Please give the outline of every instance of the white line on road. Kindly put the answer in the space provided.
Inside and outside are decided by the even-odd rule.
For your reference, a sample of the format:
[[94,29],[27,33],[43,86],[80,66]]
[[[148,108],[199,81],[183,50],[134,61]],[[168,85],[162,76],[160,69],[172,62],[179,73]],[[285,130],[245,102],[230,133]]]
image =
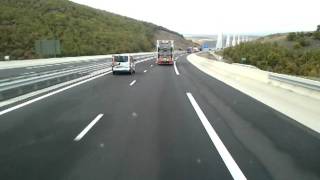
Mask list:
[[73,140],[76,141],[80,141],[85,134],[103,117],[103,114],[99,114],[84,130]]
[[150,66],[151,67],[153,67],[152,63]]
[[136,82],[136,80],[135,80],[131,82],[130,85],[131,86],[133,86]]
[[146,71],[148,70],[144,70],[144,73],[148,72]]
[[111,71],[104,73],[97,76],[92,77],[90,78],[76,83],[63,88],[57,90],[44,95],[28,101],[22,103],[15,106],[9,108],[2,111],[0,111],[0,116],[7,113],[23,107],[33,103],[40,100],[44,99],[48,97],[59,93],[66,90],[82,84],[87,82],[98,78],[106,75],[111,73]]
[[188,92],[186,93],[191,103],[197,114],[208,134],[211,140],[222,158],[229,171],[234,179],[239,180],[246,180],[246,178],[237,164],[225,146],[212,126],[199,106],[194,98],[191,93]]
[[[18,102],[32,97],[39,94],[48,92],[57,88],[63,87],[63,88],[56,90],[51,92],[22,103],[1,111],[0,112],[0,116],[13,111],[19,109],[28,105],[46,98],[64,91],[72,88],[90,81],[101,77],[111,73],[113,71],[107,70],[108,71],[103,70],[105,71],[98,75],[93,77],[89,77],[92,75],[85,76],[71,81],[70,82],[68,81],[64,83],[49,87],[42,90],[37,91],[33,92],[4,101],[0,102],[0,107],[6,106],[10,104]],[[69,84],[74,81],[78,81],[79,79],[83,80],[78,82],[65,87],[62,86]],[[139,63],[141,62],[137,62],[137,64]],[[149,60],[151,59],[146,59]]]
[[176,74],[179,75],[181,74],[179,72],[176,65],[176,61],[174,61],[174,69]]
[[27,72],[20,75],[25,75],[34,74],[36,72]]

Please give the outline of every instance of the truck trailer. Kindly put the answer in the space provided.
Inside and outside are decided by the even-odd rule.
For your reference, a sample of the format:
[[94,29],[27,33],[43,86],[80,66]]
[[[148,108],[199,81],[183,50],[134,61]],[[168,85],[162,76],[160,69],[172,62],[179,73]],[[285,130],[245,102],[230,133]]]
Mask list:
[[157,59],[156,63],[160,65],[161,64],[168,64],[173,65],[174,63],[174,41],[172,40],[157,40]]

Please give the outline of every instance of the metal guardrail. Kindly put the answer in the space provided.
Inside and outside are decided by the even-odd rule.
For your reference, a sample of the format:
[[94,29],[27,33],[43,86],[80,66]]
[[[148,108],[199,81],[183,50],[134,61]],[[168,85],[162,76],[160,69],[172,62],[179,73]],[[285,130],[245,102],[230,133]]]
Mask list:
[[34,91],[38,90],[57,84],[71,80],[75,79],[88,74],[91,72],[96,71],[107,68],[111,66],[111,64],[107,65],[102,65],[99,67],[94,67],[90,66],[85,68],[84,67],[70,71],[63,71],[59,73],[54,73],[47,75],[45,75],[30,79],[30,78],[23,81],[19,81],[19,82],[14,81],[5,86],[1,87],[0,90],[0,101],[1,101],[15,97],[21,95]]
[[309,89],[316,91],[320,91],[320,82],[303,78],[286,75],[273,73],[270,73],[269,75],[269,79],[272,80],[273,80],[286,83],[292,85],[298,86]]
[[[60,71],[54,71],[43,73],[39,76],[39,74],[34,75],[30,76],[26,76],[26,78],[13,78],[12,81],[5,82],[0,84],[0,101],[6,100],[15,97],[35,91],[51,86],[68,81],[84,76],[97,71],[111,67],[110,59],[104,59],[107,60],[103,63],[86,65],[73,69],[63,69]],[[137,60],[147,59],[148,58],[153,57],[153,55],[146,55],[140,56],[136,55],[135,58]]]

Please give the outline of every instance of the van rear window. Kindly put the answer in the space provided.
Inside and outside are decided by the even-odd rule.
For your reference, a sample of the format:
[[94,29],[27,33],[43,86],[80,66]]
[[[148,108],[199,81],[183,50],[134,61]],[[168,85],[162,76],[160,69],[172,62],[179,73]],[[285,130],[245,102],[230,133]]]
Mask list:
[[114,61],[119,62],[128,62],[128,56],[114,56]]

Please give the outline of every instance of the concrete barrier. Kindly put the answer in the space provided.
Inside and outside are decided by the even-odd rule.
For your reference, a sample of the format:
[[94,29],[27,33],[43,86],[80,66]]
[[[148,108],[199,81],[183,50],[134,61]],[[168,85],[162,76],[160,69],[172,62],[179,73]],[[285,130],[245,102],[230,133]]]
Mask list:
[[[18,60],[4,61],[0,62],[0,70],[3,69],[21,68],[26,67],[33,66],[37,66],[53,64],[70,62],[87,61],[103,59],[110,58],[114,55],[118,55],[116,54],[112,54],[108,55],[102,55],[90,56],[70,57],[57,58],[39,59],[22,60]],[[154,53],[152,52],[144,52],[142,53],[127,53],[125,54],[130,54],[134,56],[146,55],[150,55]]]
[[[236,64],[230,64],[219,61],[214,61],[210,60],[211,62],[207,65],[214,69],[221,74],[222,74],[229,77],[236,78],[248,78],[254,80],[260,81],[266,83],[268,83],[269,82],[268,77],[268,72],[257,69],[252,68],[243,66],[240,66]],[[187,57],[191,59],[195,59],[204,63],[206,63],[206,62],[208,59],[201,57],[198,56],[194,54],[191,55]]]
[[[266,71],[261,70],[257,68],[252,68],[254,67],[241,64],[230,64],[218,61],[214,61],[210,66],[220,73],[226,76],[237,79],[242,78],[246,78],[265,83],[292,91],[303,95],[312,97],[320,100],[320,82],[303,78],[287,75],[274,73]],[[201,60],[206,61],[206,58],[201,57],[194,55],[189,57],[198,59],[196,60]]]
[[[295,85],[289,82],[281,82],[278,80],[270,80],[269,78],[270,72],[260,70],[249,67],[236,65],[237,64],[229,64],[200,57],[193,54],[187,57],[188,61],[205,73],[217,79],[251,97],[282,113],[313,130],[320,133],[320,113],[319,109],[320,105],[320,96],[318,91],[308,88]],[[296,76],[291,79],[296,80]]]

